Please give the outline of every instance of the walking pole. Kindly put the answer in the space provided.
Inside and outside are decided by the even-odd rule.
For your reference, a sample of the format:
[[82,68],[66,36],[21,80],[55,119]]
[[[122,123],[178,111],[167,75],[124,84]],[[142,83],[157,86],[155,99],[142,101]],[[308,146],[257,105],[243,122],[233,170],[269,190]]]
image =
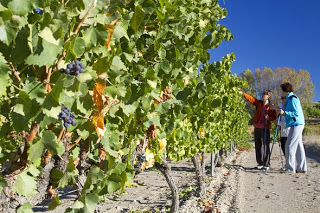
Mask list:
[[[268,157],[267,161],[267,165],[269,165],[271,157],[271,156],[273,149],[274,145],[277,135],[278,129],[278,125],[276,125],[276,131],[275,131],[273,143],[271,148],[270,155]],[[278,123],[279,122],[280,116],[280,114],[277,119]],[[267,175],[267,170],[265,172]]]

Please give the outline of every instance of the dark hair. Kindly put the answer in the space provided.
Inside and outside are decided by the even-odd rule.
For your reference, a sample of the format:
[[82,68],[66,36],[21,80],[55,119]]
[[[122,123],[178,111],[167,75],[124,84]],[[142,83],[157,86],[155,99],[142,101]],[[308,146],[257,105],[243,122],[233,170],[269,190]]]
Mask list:
[[283,92],[293,92],[293,89],[291,84],[289,83],[284,83],[279,86],[281,87]]

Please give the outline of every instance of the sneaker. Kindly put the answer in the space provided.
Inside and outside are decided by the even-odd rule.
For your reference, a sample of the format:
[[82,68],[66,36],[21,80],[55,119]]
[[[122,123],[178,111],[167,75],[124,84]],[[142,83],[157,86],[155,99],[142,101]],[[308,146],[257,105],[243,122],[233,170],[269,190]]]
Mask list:
[[286,174],[287,173],[291,173],[292,174],[296,172],[294,171],[292,171],[286,168],[285,169]]
[[268,166],[263,166],[263,170],[270,170],[270,167]]
[[301,173],[305,174],[306,172],[307,171],[303,171],[297,170],[296,173]]
[[263,167],[263,165],[259,165],[254,168],[261,170]]

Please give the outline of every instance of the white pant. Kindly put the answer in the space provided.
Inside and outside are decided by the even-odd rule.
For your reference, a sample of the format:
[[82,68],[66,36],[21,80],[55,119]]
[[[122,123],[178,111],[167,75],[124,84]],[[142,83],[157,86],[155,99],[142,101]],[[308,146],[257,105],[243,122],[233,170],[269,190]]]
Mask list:
[[[307,171],[307,167],[305,151],[302,141],[302,134],[304,127],[304,125],[297,125],[299,126],[294,126],[290,128],[290,130],[285,147],[285,151],[286,155],[285,154],[286,160],[286,169],[291,172],[302,171]],[[296,168],[295,164],[297,160],[297,166]]]

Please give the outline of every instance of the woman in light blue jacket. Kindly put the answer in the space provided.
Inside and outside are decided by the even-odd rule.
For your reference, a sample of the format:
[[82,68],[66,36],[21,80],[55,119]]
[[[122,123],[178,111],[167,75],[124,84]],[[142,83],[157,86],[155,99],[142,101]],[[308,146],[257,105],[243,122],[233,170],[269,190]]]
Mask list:
[[[303,113],[300,101],[298,97],[293,94],[292,84],[288,83],[285,83],[280,85],[283,94],[286,98],[286,105],[285,109],[279,109],[279,113],[282,115],[285,115],[286,121],[286,126],[291,128],[290,129],[289,133],[285,147],[286,167],[286,171],[290,173],[306,173],[307,169],[305,150],[302,141],[302,133],[304,128],[305,122]],[[296,160],[297,162],[297,168],[296,165]]]

